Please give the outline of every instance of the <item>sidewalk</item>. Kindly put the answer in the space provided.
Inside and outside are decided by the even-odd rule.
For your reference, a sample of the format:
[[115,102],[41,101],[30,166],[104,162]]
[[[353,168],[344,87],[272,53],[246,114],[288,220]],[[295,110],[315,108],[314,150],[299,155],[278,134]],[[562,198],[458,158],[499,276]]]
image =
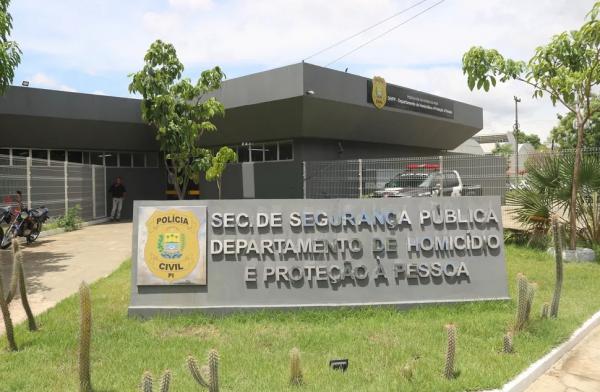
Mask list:
[[600,391],[600,327],[597,327],[576,346],[562,358],[550,369],[529,387],[525,392],[596,392]]
[[[32,310],[36,315],[52,307],[60,301],[76,292],[82,280],[90,283],[110,274],[131,254],[132,223],[107,223],[86,227],[75,231],[42,238],[30,245],[23,245],[24,267],[27,278],[29,300]],[[0,269],[6,291],[8,289],[12,268],[11,250],[0,250]],[[17,324],[27,319],[17,296],[10,306],[13,323]],[[4,325],[0,316],[0,334],[4,329]]]

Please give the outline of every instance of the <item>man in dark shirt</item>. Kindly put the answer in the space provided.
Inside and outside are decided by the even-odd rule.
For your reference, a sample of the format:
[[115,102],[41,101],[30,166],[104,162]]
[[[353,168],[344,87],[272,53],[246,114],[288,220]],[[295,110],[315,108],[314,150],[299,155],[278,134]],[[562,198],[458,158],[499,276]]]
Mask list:
[[111,221],[119,221],[121,213],[123,200],[126,194],[126,189],[122,182],[121,177],[117,177],[112,185],[109,190],[109,192],[112,196],[112,202]]

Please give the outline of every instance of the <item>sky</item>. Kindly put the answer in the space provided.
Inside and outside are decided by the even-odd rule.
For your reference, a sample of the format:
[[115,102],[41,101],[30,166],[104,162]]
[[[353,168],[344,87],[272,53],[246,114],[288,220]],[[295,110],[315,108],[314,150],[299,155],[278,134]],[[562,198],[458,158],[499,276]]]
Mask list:
[[[13,18],[12,38],[18,42],[23,52],[22,62],[16,72],[14,83],[19,86],[24,79],[33,87],[128,97],[129,74],[141,68],[146,50],[154,40],[161,39],[174,44],[185,67],[185,75],[195,80],[202,70],[218,65],[231,78],[303,61],[323,66],[439,2],[430,0],[333,49],[308,59],[313,54],[422,0],[92,0],[13,0],[9,8]],[[529,59],[537,46],[547,43],[556,33],[579,28],[595,0],[445,0],[420,16],[329,66],[367,77],[382,76],[389,82],[483,107],[484,131],[511,131],[514,123],[514,95],[520,97],[519,122],[523,131],[538,134],[544,142],[563,108],[552,106],[548,98],[531,99],[532,89],[517,82],[502,84],[488,92],[469,90],[461,68],[461,56],[473,45],[495,48],[508,57],[523,60]]]

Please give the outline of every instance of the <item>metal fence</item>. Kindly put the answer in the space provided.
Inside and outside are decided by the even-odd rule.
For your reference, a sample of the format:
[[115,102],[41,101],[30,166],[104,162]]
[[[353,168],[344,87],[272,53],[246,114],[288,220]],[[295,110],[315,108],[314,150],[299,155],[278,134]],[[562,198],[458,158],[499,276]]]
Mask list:
[[[523,154],[519,154],[520,167],[525,167],[518,173],[510,172],[511,160],[515,159],[514,155],[506,157],[497,155],[455,155],[378,159],[364,159],[337,161],[326,161],[304,162],[304,198],[362,198],[385,197],[460,196],[458,195],[481,196],[495,195],[500,197],[502,205],[504,228],[523,229],[514,217],[515,206],[508,205],[505,195],[508,191],[527,185],[527,167],[537,163],[535,159],[550,155],[574,155],[574,150],[558,150]],[[600,149],[586,149],[583,155],[600,157]]]
[[66,210],[77,205],[81,206],[81,215],[83,219],[89,221],[107,216],[106,195],[106,172],[104,166],[81,164],[67,162],[42,160],[18,157],[9,157],[0,155],[0,189],[1,205],[11,205],[16,203],[16,191],[22,191],[22,203],[29,208],[44,206],[48,208],[51,217],[63,216]]

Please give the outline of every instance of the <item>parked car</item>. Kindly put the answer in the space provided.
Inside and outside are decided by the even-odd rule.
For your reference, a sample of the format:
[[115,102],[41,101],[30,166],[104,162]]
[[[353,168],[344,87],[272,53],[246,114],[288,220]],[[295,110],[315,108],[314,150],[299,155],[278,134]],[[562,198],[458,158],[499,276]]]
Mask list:
[[400,190],[395,192],[382,193],[382,197],[418,197],[443,196],[482,196],[482,189],[480,185],[470,185],[464,184],[460,175],[457,170],[449,170],[451,171],[435,172],[429,173],[423,181],[417,185],[404,187]]
[[388,197],[398,197],[405,189],[418,187],[428,176],[433,171],[439,171],[439,164],[407,164],[405,171],[404,171],[394,176],[394,177],[384,184],[383,189],[377,190],[371,196],[377,198]]

